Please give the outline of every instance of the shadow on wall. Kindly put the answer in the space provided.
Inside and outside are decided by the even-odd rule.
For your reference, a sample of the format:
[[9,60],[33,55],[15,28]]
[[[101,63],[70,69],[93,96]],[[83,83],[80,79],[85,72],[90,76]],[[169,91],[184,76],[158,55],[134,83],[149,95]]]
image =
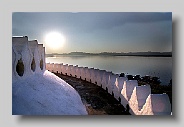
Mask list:
[[[100,85],[104,90],[108,89],[107,90],[111,96],[113,92],[114,97],[119,101],[120,99],[122,105],[127,108],[127,111],[131,110],[129,111],[133,115],[171,115],[171,106],[168,95],[166,94],[151,94],[151,90],[150,85],[148,85],[138,86],[138,84],[137,80],[120,79],[123,77],[119,77],[111,72],[109,72],[102,70],[92,68],[84,67],[80,67],[66,64],[66,65],[61,64],[47,63],[46,65],[46,69],[51,71],[55,73],[59,73],[70,76],[80,78],[83,80],[86,80],[93,83],[93,82],[97,82],[97,85],[102,84]],[[96,76],[100,77],[101,78],[97,78]]]
[[24,72],[24,65],[21,57],[20,61],[19,59],[16,67],[16,71],[19,76],[23,76]]
[[31,69],[34,73],[35,72],[36,66],[36,62],[35,64],[34,56],[31,64]]
[[39,73],[43,71],[45,71],[46,66],[45,63],[45,49],[42,44],[38,44],[37,40],[29,41],[27,36],[24,36],[20,37],[12,37],[12,76],[13,82],[23,77],[29,76],[30,74]]

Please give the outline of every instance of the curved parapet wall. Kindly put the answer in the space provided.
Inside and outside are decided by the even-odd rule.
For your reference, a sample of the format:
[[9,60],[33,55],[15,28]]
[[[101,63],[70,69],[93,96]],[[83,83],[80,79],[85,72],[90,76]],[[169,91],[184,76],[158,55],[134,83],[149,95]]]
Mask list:
[[[116,100],[121,101],[121,104],[125,107],[129,106],[130,108],[130,113],[133,115],[171,115],[171,105],[167,94],[151,94],[151,89],[149,85],[139,86],[137,80],[129,80],[125,77],[119,77],[118,75],[111,73],[113,72],[108,72],[104,70],[94,69],[95,68],[81,67],[69,65],[68,64],[64,65],[61,62],[60,66],[58,66],[58,64],[51,63],[47,63],[46,65],[46,69],[52,71],[61,73],[65,75],[68,75],[73,77],[80,78],[87,81],[102,87],[103,89],[108,91],[110,95],[111,94],[113,93]],[[56,70],[54,70],[55,65],[60,68],[56,69],[61,70],[61,72]]]
[[[43,72],[46,70],[45,59],[45,49],[42,44],[38,44],[37,40],[29,41],[27,36],[22,36],[24,37],[12,37],[12,81],[14,82],[18,79],[24,78],[31,75],[31,74]],[[50,68],[52,68],[51,66]]]

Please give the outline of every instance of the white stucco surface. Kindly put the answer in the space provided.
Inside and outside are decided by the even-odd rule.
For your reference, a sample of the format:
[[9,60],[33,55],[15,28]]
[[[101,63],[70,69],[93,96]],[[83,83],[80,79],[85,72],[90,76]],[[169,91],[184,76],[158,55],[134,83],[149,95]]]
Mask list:
[[14,83],[13,82],[12,97],[12,114],[17,115],[87,115],[87,112],[85,107],[82,102],[80,97],[76,90],[64,81],[50,72],[49,71],[45,71],[45,72],[32,75],[22,80],[19,80]]

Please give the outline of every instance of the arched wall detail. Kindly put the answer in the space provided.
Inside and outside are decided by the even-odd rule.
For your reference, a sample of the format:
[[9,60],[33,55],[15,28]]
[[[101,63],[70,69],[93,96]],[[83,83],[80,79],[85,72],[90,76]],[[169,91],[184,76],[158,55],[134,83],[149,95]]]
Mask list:
[[[22,36],[20,37],[12,37],[12,81],[15,82],[16,80],[24,78],[36,73],[44,72],[45,70],[45,48],[41,46],[44,46],[40,44],[40,48],[38,48],[38,44],[37,40],[29,41],[27,36]],[[39,67],[42,66],[42,69]]]

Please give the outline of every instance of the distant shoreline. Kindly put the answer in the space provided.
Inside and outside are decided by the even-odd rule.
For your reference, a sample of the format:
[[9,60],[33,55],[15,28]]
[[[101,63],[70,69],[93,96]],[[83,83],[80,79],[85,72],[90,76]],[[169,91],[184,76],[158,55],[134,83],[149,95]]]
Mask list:
[[152,52],[148,51],[150,52],[134,52],[124,53],[108,52],[94,53],[78,52],[74,52],[59,54],[58,53],[46,54],[46,57],[50,57],[65,56],[134,56],[149,57],[172,57],[172,52]]
[[57,57],[64,56],[75,57],[79,57],[92,56],[101,56],[105,57],[112,56],[130,56],[143,57],[172,57],[172,55],[77,55],[63,54],[56,55],[50,54],[46,54],[46,57]]

